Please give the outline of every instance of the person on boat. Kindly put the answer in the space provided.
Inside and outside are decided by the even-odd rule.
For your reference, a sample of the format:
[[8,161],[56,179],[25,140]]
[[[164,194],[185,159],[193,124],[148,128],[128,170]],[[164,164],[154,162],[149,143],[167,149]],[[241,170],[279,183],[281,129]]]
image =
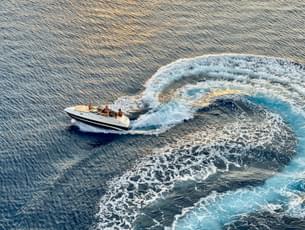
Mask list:
[[90,102],[88,106],[89,111],[93,109],[91,102]]
[[107,104],[102,111],[102,113],[108,116],[109,116],[110,110]]
[[118,114],[119,117],[122,117],[123,115],[123,113],[121,109],[119,109]]

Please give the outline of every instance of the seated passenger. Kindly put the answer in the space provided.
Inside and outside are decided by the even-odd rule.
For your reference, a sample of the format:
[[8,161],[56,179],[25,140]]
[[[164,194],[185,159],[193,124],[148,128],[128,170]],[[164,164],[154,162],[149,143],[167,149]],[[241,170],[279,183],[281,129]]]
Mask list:
[[107,104],[104,109],[103,108],[102,113],[107,115],[108,116],[109,116],[110,110]]
[[111,117],[115,117],[116,113],[114,111],[110,110],[109,115]]
[[93,109],[91,102],[90,102],[88,106],[89,111]]
[[118,114],[119,117],[122,117],[123,115],[123,113],[121,109],[119,109]]

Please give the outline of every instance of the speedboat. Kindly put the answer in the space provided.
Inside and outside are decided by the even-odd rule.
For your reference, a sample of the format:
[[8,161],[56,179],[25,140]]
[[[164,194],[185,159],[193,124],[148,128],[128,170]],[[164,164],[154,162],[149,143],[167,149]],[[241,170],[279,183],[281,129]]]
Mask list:
[[103,128],[115,130],[128,130],[130,126],[130,119],[120,111],[118,112],[111,110],[106,107],[107,111],[98,106],[84,105],[79,105],[75,106],[69,107],[64,110],[70,117],[78,121],[91,125]]

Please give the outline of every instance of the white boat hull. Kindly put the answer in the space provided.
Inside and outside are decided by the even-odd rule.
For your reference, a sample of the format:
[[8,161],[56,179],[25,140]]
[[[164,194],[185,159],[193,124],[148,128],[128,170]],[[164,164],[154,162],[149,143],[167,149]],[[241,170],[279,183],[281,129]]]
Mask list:
[[91,125],[103,128],[115,130],[128,130],[130,125],[130,122],[128,117],[124,115],[120,117],[115,117],[105,116],[95,113],[88,111],[84,111],[76,110],[77,106],[73,106],[75,107],[69,107],[64,110],[70,117],[81,122]]

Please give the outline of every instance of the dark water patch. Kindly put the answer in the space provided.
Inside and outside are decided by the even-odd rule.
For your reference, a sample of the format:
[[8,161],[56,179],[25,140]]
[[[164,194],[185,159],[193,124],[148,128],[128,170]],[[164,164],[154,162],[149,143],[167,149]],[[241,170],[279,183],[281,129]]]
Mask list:
[[258,122],[263,122],[264,118],[266,114],[266,110],[261,106],[256,105],[252,102],[245,96],[235,95],[229,95],[221,97],[216,97],[208,106],[201,108],[197,110],[196,116],[204,117],[212,122],[214,119],[214,122],[232,122],[238,120],[240,116],[245,116],[253,118],[254,121]]
[[246,100],[247,99],[242,96],[238,96],[230,95],[225,98],[215,98],[215,101],[212,101],[210,105],[206,107],[204,107],[198,110],[198,112],[216,115],[217,114],[223,117],[227,116],[232,117],[239,115],[243,113],[248,116],[253,116],[258,115],[262,113],[263,109],[258,107]]

